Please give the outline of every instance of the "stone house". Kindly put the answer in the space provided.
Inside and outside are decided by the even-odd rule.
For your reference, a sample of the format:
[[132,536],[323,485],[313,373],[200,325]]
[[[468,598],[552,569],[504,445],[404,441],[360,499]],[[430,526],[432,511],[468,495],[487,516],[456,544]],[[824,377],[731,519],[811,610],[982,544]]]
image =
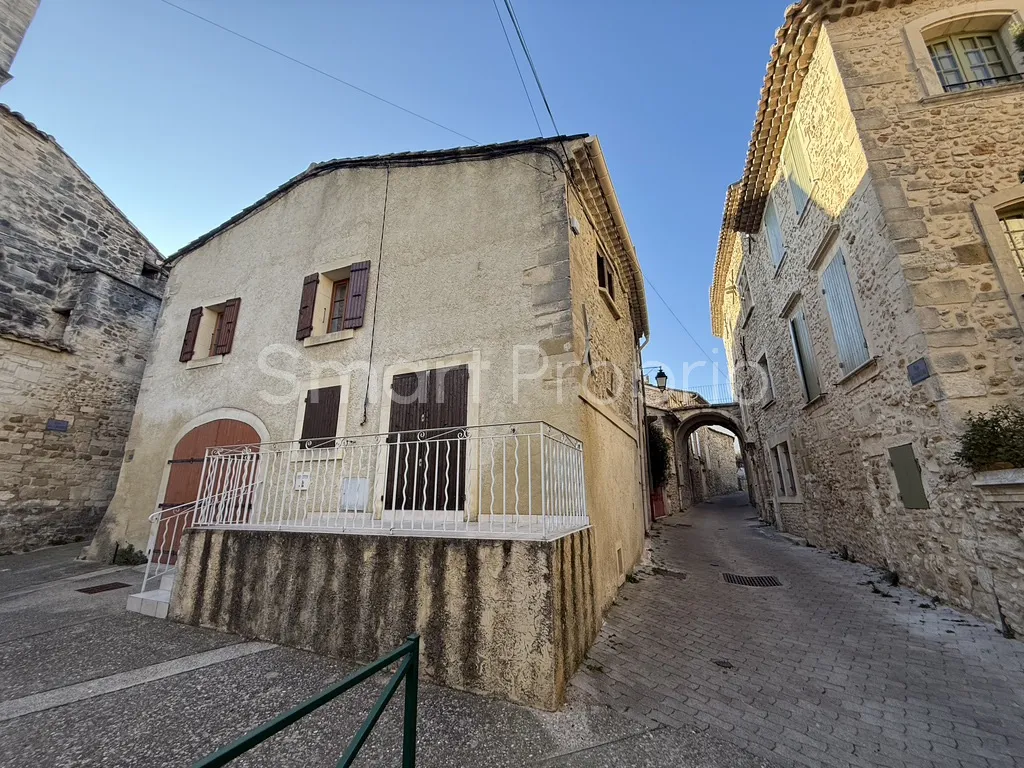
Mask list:
[[645,399],[649,422],[664,436],[669,448],[670,459],[663,488],[652,490],[655,515],[683,512],[695,505],[719,496],[740,490],[735,436],[716,425],[704,425],[690,429],[683,415],[693,406],[704,402],[698,393],[668,388],[664,390],[646,384]]
[[595,636],[601,616],[643,551],[646,513],[640,445],[639,339],[649,335],[642,276],[597,138],[573,136],[460,149],[337,160],[316,164],[169,258],[170,276],[115,498],[90,552],[104,558],[118,541],[152,551],[147,590],[130,599],[130,608],[328,653],[373,659],[416,629],[424,634],[423,671],[437,682],[550,708],[560,704],[566,682]]
[[[53,139],[7,107],[0,104],[0,553],[91,538],[114,492],[133,408],[164,289],[160,254]],[[34,0],[0,0],[0,85],[10,79],[9,68],[38,3]]]
[[811,542],[896,571],[904,584],[1024,630],[1024,555],[1020,504],[1005,501],[953,459],[965,414],[1021,401],[1022,371],[1024,156],[1024,56],[1014,46],[1013,30],[1024,18],[1024,2],[927,0],[821,2],[805,0],[789,8],[773,48],[743,178],[728,191],[711,296],[712,328],[727,344],[734,381],[742,382],[741,410],[746,437],[754,445],[751,484],[765,518]]

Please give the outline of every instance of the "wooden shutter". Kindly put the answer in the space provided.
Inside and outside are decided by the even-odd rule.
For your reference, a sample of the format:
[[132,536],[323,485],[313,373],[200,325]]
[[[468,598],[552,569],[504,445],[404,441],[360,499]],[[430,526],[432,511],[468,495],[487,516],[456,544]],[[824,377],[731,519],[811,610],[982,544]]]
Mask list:
[[341,387],[339,385],[307,391],[302,429],[300,438],[304,447],[333,447],[334,441],[325,439],[335,437],[337,433],[340,404]]
[[296,335],[297,340],[305,339],[312,334],[315,302],[320,276],[318,272],[305,277],[303,283]]
[[869,360],[869,353],[844,255],[841,249],[824,271],[822,277],[822,291],[826,298],[827,307],[834,333],[841,367],[844,373],[849,374]]
[[774,265],[778,267],[785,255],[785,246],[777,211],[774,201],[770,196],[765,208],[763,220],[766,234]]
[[222,315],[219,332],[215,343],[214,354],[220,355],[227,354],[231,352],[240,303],[240,298],[235,298],[226,302]]
[[182,362],[187,362],[193,359],[197,334],[203,313],[203,307],[198,307],[191,310],[186,328],[179,360]]
[[798,364],[804,383],[805,393],[808,401],[814,400],[821,395],[821,388],[815,359],[804,314],[802,311],[795,314],[790,321],[792,335]]
[[366,304],[370,265],[369,260],[354,264],[350,267],[349,290],[345,315],[342,327],[344,329],[354,329],[362,327]]

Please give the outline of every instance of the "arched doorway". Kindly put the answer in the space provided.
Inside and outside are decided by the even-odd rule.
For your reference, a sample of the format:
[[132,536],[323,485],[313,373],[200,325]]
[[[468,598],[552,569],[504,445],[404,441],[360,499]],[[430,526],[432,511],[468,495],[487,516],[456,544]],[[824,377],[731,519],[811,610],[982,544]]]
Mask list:
[[[686,489],[682,486],[688,482],[691,490],[690,497],[694,503],[707,500],[714,496],[739,490],[746,492],[752,505],[757,506],[757,479],[752,473],[752,464],[737,405],[720,406],[676,409],[673,413],[676,419],[674,426],[673,440],[680,465],[679,477],[681,501],[685,502]],[[704,427],[719,433],[719,442],[723,437],[729,440],[728,458],[730,474],[737,484],[726,488],[708,482],[709,474],[704,471],[707,467],[709,457],[702,455],[703,447],[698,436],[700,432],[707,432]],[[723,465],[723,459],[719,450],[718,464]],[[692,474],[684,473],[688,469]]]
[[153,555],[162,563],[174,563],[181,535],[192,522],[193,510],[189,505],[197,500],[202,482],[204,459],[208,448],[239,445],[259,444],[261,440],[259,433],[247,423],[232,419],[217,419],[194,427],[179,440],[168,463],[170,467],[163,500],[159,505],[163,512],[154,547]]

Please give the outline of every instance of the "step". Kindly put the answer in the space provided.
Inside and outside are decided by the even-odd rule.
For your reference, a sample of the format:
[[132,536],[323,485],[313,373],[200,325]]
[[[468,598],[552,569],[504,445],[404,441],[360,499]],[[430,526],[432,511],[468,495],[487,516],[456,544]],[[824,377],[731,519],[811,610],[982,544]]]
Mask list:
[[176,575],[176,571],[172,571],[161,576],[160,581],[159,589],[164,590],[170,593],[173,592],[173,586],[175,582]]
[[126,607],[128,611],[158,618],[166,618],[168,611],[171,594],[169,590],[158,589],[138,593],[129,596]]

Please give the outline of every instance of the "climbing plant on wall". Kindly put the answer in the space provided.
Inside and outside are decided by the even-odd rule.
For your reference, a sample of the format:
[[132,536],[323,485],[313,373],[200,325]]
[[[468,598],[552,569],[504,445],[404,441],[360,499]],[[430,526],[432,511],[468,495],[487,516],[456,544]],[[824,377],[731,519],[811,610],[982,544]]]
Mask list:
[[1016,468],[1024,467],[1024,411],[1017,406],[997,406],[987,413],[969,414],[965,420],[965,429],[960,439],[960,447],[954,456],[958,462],[976,471]]
[[662,488],[668,475],[670,447],[667,439],[660,429],[653,424],[649,422],[647,427],[648,433],[648,453],[649,465],[652,488],[657,489]]

